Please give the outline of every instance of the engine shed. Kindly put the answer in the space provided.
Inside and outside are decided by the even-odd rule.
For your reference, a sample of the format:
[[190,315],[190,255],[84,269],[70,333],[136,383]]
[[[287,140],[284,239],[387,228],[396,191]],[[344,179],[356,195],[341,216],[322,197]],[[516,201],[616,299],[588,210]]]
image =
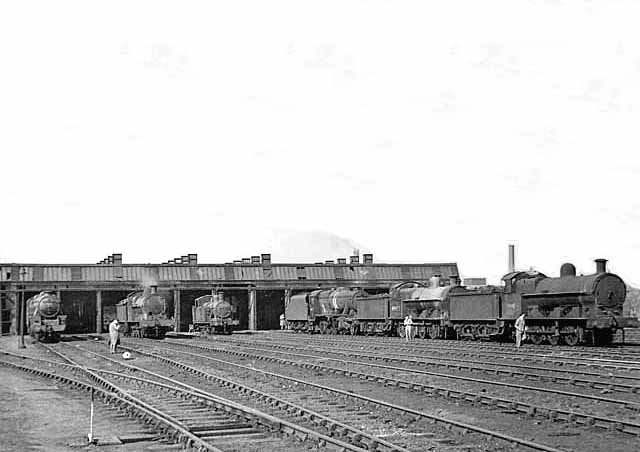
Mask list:
[[152,286],[167,297],[169,315],[175,319],[175,331],[186,331],[191,321],[191,306],[198,297],[220,290],[238,308],[241,329],[262,330],[278,328],[279,317],[291,295],[302,291],[340,287],[365,289],[374,293],[384,291],[394,284],[404,281],[427,281],[433,276],[449,277],[459,275],[457,263],[390,264],[373,262],[373,255],[353,256],[330,261],[311,263],[272,263],[270,254],[262,254],[223,264],[198,264],[197,254],[190,254],[159,264],[130,264],[122,262],[122,254],[116,253],[95,264],[46,264],[0,263],[0,333],[5,334],[15,332],[21,298],[27,299],[43,290],[56,291],[62,302],[62,308],[67,317],[67,333],[105,332],[108,324],[115,316],[117,303],[131,292]]

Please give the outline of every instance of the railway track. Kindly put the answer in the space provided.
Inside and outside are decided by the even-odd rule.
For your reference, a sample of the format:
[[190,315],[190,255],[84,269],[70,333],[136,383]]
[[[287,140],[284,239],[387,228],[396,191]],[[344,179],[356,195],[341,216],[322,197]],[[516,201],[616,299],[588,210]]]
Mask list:
[[[261,385],[274,385],[284,390],[282,396],[288,398],[298,398],[296,405],[306,406],[319,404],[332,410],[339,409],[344,410],[348,413],[359,412],[370,413],[371,418],[368,423],[375,424],[381,415],[375,413],[396,412],[385,417],[382,422],[388,432],[390,428],[387,424],[398,423],[397,427],[392,427],[394,442],[409,443],[412,450],[440,450],[431,438],[434,427],[441,426],[442,434],[468,440],[470,435],[482,436],[485,440],[498,439],[504,442],[533,450],[562,450],[532,441],[457,421],[448,419],[409,407],[357,394],[351,390],[347,391],[302,379],[266,371],[250,366],[241,365],[204,356],[200,353],[191,353],[137,342],[132,344],[127,343],[126,348],[133,352],[148,356],[207,379],[217,380],[221,378],[211,374],[209,369],[215,369],[216,373],[220,372],[222,364],[232,367],[246,379],[247,372],[262,376]],[[471,437],[472,444],[479,444],[480,450],[504,450],[500,448],[490,447]],[[407,429],[407,425],[413,425],[415,432],[407,432],[408,439],[398,435],[399,431]],[[259,390],[248,388],[243,384],[241,390],[254,392],[259,395]],[[422,444],[415,443],[423,435]],[[209,361],[209,365],[203,365],[202,360]],[[444,442],[452,441],[444,438]],[[468,444],[460,447],[468,448]],[[459,442],[454,439],[451,443]]]
[[[640,376],[621,375],[592,373],[560,368],[554,368],[534,367],[516,364],[507,364],[449,357],[427,358],[419,356],[394,352],[383,353],[377,352],[367,352],[357,348],[342,347],[338,350],[334,348],[315,346],[305,348],[305,353],[317,353],[321,357],[327,356],[327,352],[336,356],[365,359],[375,362],[395,362],[418,367],[420,371],[424,368],[433,368],[437,367],[449,370],[464,371],[470,374],[483,373],[513,379],[521,379],[530,380],[557,385],[565,385],[582,387],[594,391],[607,392],[640,393]],[[279,350],[298,351],[300,345],[287,342],[279,342],[255,340],[248,342],[222,338],[218,338],[216,342],[228,343],[234,346],[249,346],[253,348],[257,345]],[[417,370],[412,367],[408,370]],[[271,349],[263,349],[271,352]]]
[[[260,353],[241,352],[236,350],[219,350],[196,344],[186,344],[180,345],[168,344],[164,345],[135,342],[132,346],[139,351],[144,351],[149,355],[161,360],[170,357],[179,364],[191,360],[191,366],[200,367],[203,361],[209,361],[208,367],[218,371],[227,366],[240,368],[254,373],[267,372],[271,379],[296,379],[304,383],[317,380],[328,379],[332,382],[324,384],[333,387],[342,387],[351,393],[370,393],[377,391],[371,387],[385,388],[378,398],[383,402],[397,403],[401,399],[405,407],[411,407],[420,413],[426,405],[433,403],[445,404],[442,398],[438,397],[434,400],[433,396],[442,396],[456,404],[465,403],[475,411],[491,408],[491,426],[505,425],[504,418],[519,415],[527,419],[536,419],[535,424],[545,424],[543,430],[551,436],[563,434],[552,432],[557,428],[585,427],[589,434],[598,437],[603,434],[608,436],[610,431],[617,431],[636,436],[640,431],[640,425],[623,420],[560,409],[550,409],[532,404],[492,396],[478,392],[461,391],[438,387],[409,380],[330,366],[325,363],[301,362],[282,357],[264,356]],[[243,364],[210,356],[217,354],[223,354],[239,359]],[[618,440],[625,445],[629,441],[627,436],[623,435]],[[255,368],[258,362],[264,362],[260,369]],[[360,384],[366,384],[366,389],[360,388]],[[286,368],[286,375],[279,372]],[[297,373],[289,371],[297,367]],[[310,374],[320,377],[311,378]],[[279,370],[270,370],[269,366]],[[482,413],[483,419],[488,415]],[[347,380],[356,381],[350,384]]]
[[[218,347],[206,344],[197,344],[187,345],[183,343],[171,341],[171,344],[188,347],[262,360],[271,360],[298,366],[309,366],[316,367],[324,371],[338,372],[344,375],[355,376],[359,378],[370,378],[384,382],[414,388],[421,392],[429,392],[448,395],[457,394],[463,399],[469,395],[477,403],[492,404],[497,403],[501,406],[521,407],[527,412],[548,412],[563,413],[570,417],[577,416],[590,423],[589,417],[597,418],[602,421],[609,419],[608,423],[613,425],[621,421],[627,425],[627,432],[635,434],[640,433],[640,424],[633,422],[637,417],[638,403],[624,400],[529,386],[520,384],[483,380],[474,378],[401,368],[379,364],[363,363],[359,361],[349,361],[328,356],[320,357],[303,353],[288,353],[263,349],[254,346],[245,348]],[[587,411],[567,410],[562,406],[573,406],[577,399],[584,399],[592,402],[585,407]],[[544,398],[544,404],[540,404],[541,397],[531,393],[550,393],[550,397]],[[443,383],[442,378],[457,380],[456,385]],[[618,415],[625,414],[626,418],[612,418],[610,412]],[[373,374],[372,367],[384,370]],[[501,387],[500,391],[490,389],[493,385]],[[504,396],[506,387],[511,390]],[[625,411],[619,408],[629,408]]]
[[[320,450],[338,450],[354,452],[361,452],[368,449],[347,443],[338,438],[320,435],[301,426],[225,399],[190,388],[176,380],[153,374],[154,379],[143,378],[101,368],[91,367],[78,363],[66,353],[49,346],[43,346],[61,360],[47,360],[2,352],[0,364],[50,378],[73,387],[95,392],[104,401],[149,424],[170,441],[180,443],[187,449],[216,452],[244,450],[300,451],[301,442],[308,442]],[[111,364],[132,370],[136,366],[126,366],[111,360]],[[167,383],[156,381],[165,379]],[[66,360],[68,365],[59,361]]]
[[[417,346],[427,345],[432,346],[442,346],[448,349],[464,349],[509,352],[519,351],[528,353],[563,356],[570,355],[574,357],[599,359],[608,362],[625,361],[631,358],[632,364],[640,364],[640,348],[633,346],[613,346],[605,347],[583,346],[568,346],[534,345],[524,344],[518,351],[512,343],[481,341],[443,340],[423,339],[416,338],[412,345]],[[372,343],[382,343],[392,341],[402,341],[402,338],[392,337],[368,336],[310,336],[306,337],[319,337],[342,338],[346,340],[364,341]],[[274,332],[272,336],[279,337],[296,333],[288,332]]]
[[[498,348],[484,347],[479,343],[467,343],[463,348],[456,345],[461,341],[440,341],[418,340],[408,343],[398,338],[370,338],[330,336],[309,336],[299,335],[301,342],[318,344],[322,343],[343,346],[354,346],[358,345],[370,350],[381,347],[410,352],[414,354],[419,352],[425,355],[431,355],[435,354],[448,355],[454,354],[460,357],[470,357],[480,359],[500,359],[539,364],[552,364],[556,366],[571,367],[578,369],[590,368],[596,370],[628,372],[635,372],[640,373],[640,361],[630,360],[621,361],[617,360],[593,358],[582,358],[575,356],[539,353],[536,348],[519,350],[512,346]],[[276,337],[287,337],[291,340],[296,336],[290,333],[279,333],[271,340],[276,341]],[[449,344],[457,344],[450,348]]]

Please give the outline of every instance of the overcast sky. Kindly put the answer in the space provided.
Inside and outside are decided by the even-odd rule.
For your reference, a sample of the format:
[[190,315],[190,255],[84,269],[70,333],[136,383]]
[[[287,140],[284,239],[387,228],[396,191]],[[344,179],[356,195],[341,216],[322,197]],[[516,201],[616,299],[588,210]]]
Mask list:
[[640,4],[632,1],[377,1],[83,2],[3,2],[0,8],[0,135],[2,208],[0,262],[96,262],[112,252],[123,252],[125,263],[159,262],[190,252],[198,252],[200,262],[222,262],[271,251],[274,261],[314,261],[347,256],[355,245],[379,262],[457,262],[462,275],[498,279],[506,270],[508,242],[517,244],[517,266],[556,275],[562,262],[575,262],[579,272],[592,273],[594,257],[610,258],[610,268],[632,283],[640,284],[640,159],[636,157],[640,142]]

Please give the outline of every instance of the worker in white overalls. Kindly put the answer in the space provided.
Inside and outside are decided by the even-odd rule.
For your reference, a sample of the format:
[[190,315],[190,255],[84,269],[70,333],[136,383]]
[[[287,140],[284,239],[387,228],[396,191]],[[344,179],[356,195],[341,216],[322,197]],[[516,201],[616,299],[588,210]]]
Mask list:
[[522,340],[526,339],[525,330],[525,323],[526,313],[522,313],[516,320],[515,325],[516,343],[516,347],[520,347]]
[[282,313],[279,318],[280,325],[280,329],[283,330],[285,330],[287,326],[285,315],[286,314]]
[[412,340],[412,329],[413,325],[412,316],[410,315],[406,317],[404,321],[405,337],[406,341],[408,341]]
[[109,335],[110,353],[116,353],[117,346],[119,341],[119,333],[120,325],[117,319],[114,319],[109,325]]

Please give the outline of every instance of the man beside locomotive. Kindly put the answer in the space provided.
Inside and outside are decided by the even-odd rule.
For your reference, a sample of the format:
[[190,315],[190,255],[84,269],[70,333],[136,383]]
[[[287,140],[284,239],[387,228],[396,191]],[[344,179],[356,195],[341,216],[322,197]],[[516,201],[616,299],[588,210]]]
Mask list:
[[405,337],[406,341],[409,341],[413,339],[412,333],[413,325],[412,317],[413,316],[410,315],[406,316],[404,321]]
[[279,318],[280,324],[280,328],[281,330],[285,330],[287,325],[286,322],[285,314],[283,313],[282,313]]
[[522,340],[526,339],[525,330],[525,323],[526,313],[522,313],[516,320],[515,324],[516,342],[516,346],[518,349],[521,345]]
[[116,353],[117,347],[119,340],[119,332],[120,326],[118,320],[114,319],[109,325],[109,337],[110,353]]

